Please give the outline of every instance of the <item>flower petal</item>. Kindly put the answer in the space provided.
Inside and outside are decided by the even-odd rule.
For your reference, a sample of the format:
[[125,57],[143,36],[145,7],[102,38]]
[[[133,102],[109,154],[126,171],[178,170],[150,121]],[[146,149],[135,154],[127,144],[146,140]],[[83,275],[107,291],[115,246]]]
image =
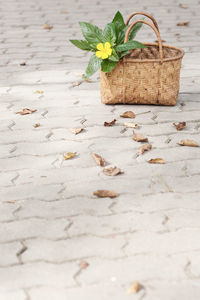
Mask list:
[[111,48],[111,44],[108,42],[107,41],[104,45],[104,48],[107,50]]
[[97,44],[96,48],[99,50],[103,50],[104,48],[103,44],[102,43],[98,43],[100,44]]
[[97,57],[100,58],[102,57],[102,52],[101,51],[97,51],[96,54]]
[[102,53],[102,59],[107,59],[108,58],[108,54],[106,53]]
[[109,56],[112,54],[112,49],[109,49],[106,51]]

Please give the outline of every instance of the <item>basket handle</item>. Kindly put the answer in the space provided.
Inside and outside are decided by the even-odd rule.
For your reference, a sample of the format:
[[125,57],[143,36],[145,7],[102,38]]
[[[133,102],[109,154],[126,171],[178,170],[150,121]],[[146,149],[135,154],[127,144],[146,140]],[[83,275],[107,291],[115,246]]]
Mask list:
[[162,43],[159,31],[158,30],[155,26],[147,21],[143,20],[138,20],[136,21],[127,29],[124,40],[124,43],[128,42],[128,38],[131,30],[137,23],[143,23],[149,26],[153,29],[156,34],[158,41],[159,51],[161,63],[163,60],[163,50]]
[[147,17],[152,20],[153,23],[157,30],[159,31],[159,29],[158,24],[153,16],[145,12],[141,12],[137,11],[139,12],[135,12],[131,14],[128,18],[126,22],[127,27],[129,23],[133,16],[138,15],[143,15]]

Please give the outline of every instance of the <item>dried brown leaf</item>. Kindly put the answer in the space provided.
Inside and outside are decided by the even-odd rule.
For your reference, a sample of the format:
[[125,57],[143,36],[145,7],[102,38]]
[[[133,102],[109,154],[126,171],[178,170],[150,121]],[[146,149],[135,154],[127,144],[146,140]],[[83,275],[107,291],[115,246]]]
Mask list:
[[33,93],[41,94],[45,93],[41,90],[37,90]]
[[103,171],[105,175],[110,176],[115,176],[123,173],[120,168],[119,168],[115,166],[115,167],[104,168]]
[[[166,43],[166,40],[161,40],[162,43]],[[158,43],[158,40],[153,41],[156,43]]]
[[130,111],[128,111],[124,112],[121,116],[120,114],[120,117],[127,118],[133,118],[131,119],[135,118],[135,116],[134,112]]
[[106,162],[100,155],[95,153],[91,153],[91,154],[97,165],[102,166],[100,167],[105,167],[106,163]]
[[51,30],[53,27],[52,25],[48,24],[44,24],[43,27],[43,29]]
[[140,134],[136,134],[136,132],[133,136],[133,140],[134,140],[138,142],[148,142],[148,138],[147,138]]
[[111,120],[113,121],[108,122],[104,122],[104,126],[107,127],[113,126],[115,124],[116,120],[116,119]]
[[40,127],[40,123],[37,123],[32,126],[35,128]]
[[133,283],[127,290],[128,295],[129,294],[133,294],[137,293],[140,289],[141,286],[140,286],[139,282],[136,281],[134,282]]
[[22,62],[21,64],[20,62],[20,66],[26,66],[26,62]]
[[148,151],[152,149],[152,145],[148,143],[149,144],[145,144],[140,147],[139,152],[140,155],[144,153],[146,151]]
[[186,9],[189,7],[188,5],[180,3],[179,6],[180,7]]
[[63,157],[64,157],[64,160],[66,160],[74,158],[76,156],[76,152],[68,152],[66,153],[65,153]]
[[179,26],[188,26],[190,23],[190,21],[185,21],[187,22],[180,22],[175,25]]
[[81,261],[79,264],[79,266],[81,270],[86,269],[89,265],[90,264],[86,261]]
[[77,81],[73,83],[72,82],[72,87],[76,87],[82,84],[83,82],[83,80],[78,80],[80,81]]
[[198,147],[199,147],[199,145],[196,141],[192,140],[185,139],[187,140],[182,140],[178,143],[176,144],[183,146]]
[[37,111],[36,109],[34,110],[26,108],[25,108],[21,111],[15,112],[15,114],[25,115],[30,114],[31,114]]
[[125,122],[124,125],[125,127],[129,128],[133,128],[138,129],[139,128],[138,124]]
[[165,161],[161,158],[154,158],[156,159],[151,159],[147,162],[149,163],[154,164],[165,164]]
[[104,197],[114,198],[118,196],[118,195],[115,191],[107,190],[98,190],[96,191],[92,194],[100,198],[106,198]]
[[174,123],[173,124],[176,128],[178,131],[183,130],[185,128],[186,124],[186,122],[179,122],[178,124]]
[[78,128],[70,128],[70,131],[74,134],[76,135],[83,131],[85,129],[82,127]]

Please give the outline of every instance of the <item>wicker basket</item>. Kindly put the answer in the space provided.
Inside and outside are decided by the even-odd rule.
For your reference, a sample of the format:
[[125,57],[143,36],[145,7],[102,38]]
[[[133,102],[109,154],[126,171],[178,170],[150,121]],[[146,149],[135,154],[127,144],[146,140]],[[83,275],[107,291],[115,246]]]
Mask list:
[[184,53],[182,49],[164,44],[163,46],[157,23],[151,15],[141,12],[137,12],[132,14],[131,14],[127,21],[127,25],[132,17],[137,14],[141,14],[150,18],[154,22],[152,24],[144,20],[135,21],[129,28],[126,33],[124,42],[128,41],[129,34],[131,30],[137,23],[141,22],[151,27],[157,35],[158,43],[145,43],[146,47],[147,48],[131,50],[130,54],[126,55],[123,59],[120,60],[116,67],[112,72],[108,73],[101,72],[101,94],[102,102],[106,104],[144,104],[167,105],[175,105],[178,97],[180,76],[181,63]]

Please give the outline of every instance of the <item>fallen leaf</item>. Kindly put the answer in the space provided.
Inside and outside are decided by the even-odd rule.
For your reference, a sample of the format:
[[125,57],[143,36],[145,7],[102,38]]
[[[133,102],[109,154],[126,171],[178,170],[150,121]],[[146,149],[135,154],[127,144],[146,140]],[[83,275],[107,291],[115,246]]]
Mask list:
[[137,293],[140,289],[140,285],[139,282],[135,281],[130,287],[130,288],[127,289],[127,293],[129,294],[133,294]]
[[34,110],[26,108],[25,108],[21,111],[15,112],[15,114],[25,115],[30,114],[31,114],[37,111],[36,109]]
[[134,140],[138,142],[148,142],[148,138],[147,138],[140,134],[136,134],[136,132],[133,136],[133,140]]
[[15,203],[15,200],[8,200],[7,202],[12,204]]
[[86,269],[89,265],[89,263],[85,261],[81,261],[79,264],[79,266],[81,270]]
[[76,156],[76,152],[68,152],[64,154],[64,160],[66,160],[74,158]]
[[179,131],[185,128],[186,124],[186,122],[179,122],[178,124],[174,123],[173,124],[176,128],[178,131]]
[[26,62],[22,62],[21,64],[20,62],[20,66],[26,66]]
[[44,24],[43,27],[45,29],[50,30],[54,27],[52,25],[48,24]]
[[41,94],[45,93],[41,90],[37,90],[33,93]]
[[192,140],[188,140],[186,139],[187,140],[182,140],[178,143],[176,144],[183,146],[198,147],[199,147],[199,145],[196,141]]
[[61,10],[60,13],[63,14],[67,14],[69,12],[66,10]]
[[93,81],[89,78],[85,78],[87,79],[83,80],[89,83],[91,83]]
[[129,123],[125,122],[124,125],[125,127],[129,128],[133,128],[138,129],[139,128],[138,124],[133,123]]
[[145,144],[140,147],[139,152],[140,155],[144,153],[146,151],[148,151],[152,149],[152,145],[148,143],[149,144]]
[[107,190],[98,190],[96,191],[92,194],[100,198],[106,198],[104,197],[114,198],[118,196],[118,195],[115,191]]
[[104,122],[104,126],[107,127],[113,126],[115,124],[116,120],[116,119],[111,120],[113,121],[108,122]]
[[190,22],[191,21],[187,21],[185,22],[180,22],[175,25],[179,26],[188,26]]
[[120,114],[120,117],[127,118],[133,118],[131,119],[135,118],[135,116],[134,112],[130,111],[128,111],[124,112],[121,116]]
[[[166,40],[161,40],[162,43],[166,43]],[[156,43],[158,43],[158,40],[153,41]]]
[[97,165],[102,166],[100,167],[105,167],[106,163],[106,161],[99,155],[95,153],[91,153],[91,154]]
[[78,134],[85,129],[82,127],[78,128],[70,128],[70,130],[73,134],[77,135]]
[[72,82],[72,87],[75,87],[81,85],[83,82],[83,80],[79,80],[81,81],[77,81],[73,83]]
[[40,123],[37,123],[32,126],[35,128],[40,127]]
[[179,6],[180,7],[186,9],[189,7],[188,5],[180,3]]
[[115,176],[123,173],[120,168],[119,168],[115,166],[115,167],[104,168],[103,171],[105,175],[110,176]]
[[161,158],[154,158],[156,159],[151,159],[147,162],[149,163],[154,164],[165,164],[165,161]]

